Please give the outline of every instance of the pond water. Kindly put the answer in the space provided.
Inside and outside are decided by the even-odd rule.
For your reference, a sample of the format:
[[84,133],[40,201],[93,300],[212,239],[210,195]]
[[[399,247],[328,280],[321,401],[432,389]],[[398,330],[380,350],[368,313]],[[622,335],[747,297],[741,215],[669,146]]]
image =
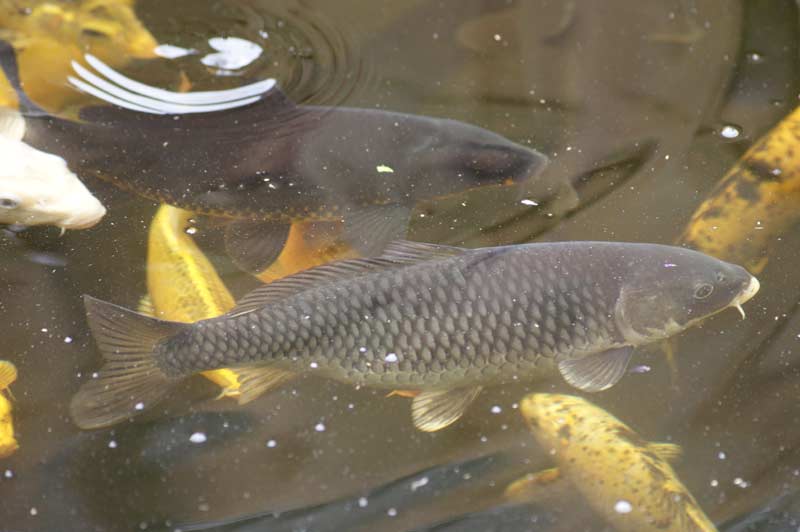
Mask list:
[[[115,426],[81,431],[69,414],[70,399],[102,361],[83,313],[83,293],[133,309],[147,290],[147,239],[157,203],[93,177],[80,176],[109,211],[96,227],[64,233],[53,227],[9,227],[0,231],[0,358],[14,362],[20,375],[11,387],[15,432],[21,448],[0,461],[0,529],[12,531],[190,530],[189,524],[211,530],[376,531],[445,530],[611,530],[576,488],[514,506],[502,498],[503,487],[517,477],[553,466],[553,457],[532,438],[516,407],[524,395],[533,391],[579,394],[612,413],[648,440],[676,443],[684,452],[673,468],[712,521],[729,530],[798,530],[800,515],[796,494],[800,483],[800,394],[799,231],[790,223],[770,241],[759,294],[745,306],[746,320],[730,309],[703,322],[674,340],[674,370],[658,345],[636,351],[634,371],[609,390],[589,395],[572,388],[559,377],[488,387],[456,424],[435,433],[420,432],[412,425],[407,397],[385,397],[386,391],[305,375],[245,405],[217,397],[220,388],[197,376],[178,386],[159,407]],[[133,6],[140,30],[111,29],[113,37],[18,23],[44,1],[0,0],[0,37],[27,31],[31,51],[19,57],[25,89],[47,110],[68,117],[95,100],[69,86],[62,63],[89,51],[133,79],[175,91],[226,90],[271,77],[298,104],[366,108],[453,119],[474,124],[546,155],[551,160],[528,197],[502,186],[414,205],[408,239],[468,247],[581,239],[675,244],[697,208],[745,151],[796,107],[800,78],[798,8],[793,1],[672,0],[654,3],[628,1],[470,0],[423,1],[140,0]],[[192,233],[236,299],[259,284],[229,261],[215,220],[199,218]],[[129,44],[147,32],[160,48],[142,53]],[[84,4],[113,5],[115,0],[53,3],[68,12]],[[56,44],[36,52],[36,43],[50,38]],[[239,524],[223,523],[253,514],[265,514]]]

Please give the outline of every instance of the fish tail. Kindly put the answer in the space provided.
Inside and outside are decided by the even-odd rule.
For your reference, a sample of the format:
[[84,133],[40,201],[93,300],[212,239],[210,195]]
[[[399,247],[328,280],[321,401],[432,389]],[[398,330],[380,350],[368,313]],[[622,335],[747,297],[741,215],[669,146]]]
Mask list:
[[154,351],[160,342],[188,328],[191,324],[172,322],[149,317],[119,306],[84,295],[84,302],[90,329],[106,362],[95,377],[83,385],[73,398],[70,405],[70,412],[77,425],[85,430],[108,426],[133,416],[156,404],[179,379],[167,376],[157,363]]
[[32,101],[23,90],[19,70],[19,66],[15,50],[12,44],[4,40],[0,40],[0,67],[5,75],[9,83],[16,93],[20,112],[25,115],[47,115],[46,111]]

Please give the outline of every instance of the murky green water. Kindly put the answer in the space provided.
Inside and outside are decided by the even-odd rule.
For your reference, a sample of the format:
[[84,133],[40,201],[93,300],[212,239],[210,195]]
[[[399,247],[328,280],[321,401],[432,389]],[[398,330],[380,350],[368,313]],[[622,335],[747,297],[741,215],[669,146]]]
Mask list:
[[[121,70],[133,78],[175,88],[182,70],[196,91],[229,88],[272,75],[297,103],[375,108],[465,120],[542,151],[552,159],[542,179],[575,184],[581,204],[564,217],[512,201],[501,192],[470,195],[468,216],[456,204],[427,206],[440,216],[415,217],[409,235],[416,240],[472,246],[540,240],[603,240],[673,243],[696,207],[747,147],[796,106],[798,90],[798,10],[792,1],[503,1],[475,0],[383,2],[260,1],[139,0],[137,15],[159,42],[197,51],[176,59],[134,60]],[[20,379],[13,385],[15,428],[21,448],[0,466],[0,529],[12,531],[169,530],[181,523],[211,522],[259,512],[296,510],[279,518],[253,521],[247,530],[418,530],[477,512],[491,512],[435,530],[605,530],[578,493],[520,508],[502,509],[498,493],[510,479],[551,465],[548,455],[534,443],[514,406],[530,390],[575,392],[562,381],[513,383],[484,392],[459,423],[435,434],[416,432],[409,419],[408,400],[307,376],[242,407],[215,399],[216,388],[200,378],[192,379],[154,411],[110,429],[80,431],[68,416],[68,403],[85,375],[97,369],[100,358],[86,324],[80,296],[86,293],[133,308],[145,290],[147,228],[157,205],[98,181],[86,182],[110,210],[101,225],[61,236],[55,228],[0,232],[0,356],[17,364]],[[676,340],[677,378],[673,383],[663,354],[654,347],[635,359],[651,371],[627,375],[616,387],[591,397],[650,440],[678,442],[685,451],[675,470],[717,525],[792,498],[800,481],[797,344],[800,340],[798,249],[800,234],[793,230],[777,239],[746,321],[728,310]],[[222,69],[204,64],[212,37],[237,37],[259,44],[263,54],[242,68]],[[220,259],[220,272],[237,297],[256,283]],[[410,491],[413,474],[440,465],[445,471],[429,472],[429,491]],[[747,530],[795,530],[800,509],[787,518]],[[211,233],[202,241],[211,256],[222,256]],[[736,126],[735,139],[720,133],[726,125]],[[486,456],[493,458],[453,468],[455,464]],[[191,441],[194,433],[206,435],[202,444]]]

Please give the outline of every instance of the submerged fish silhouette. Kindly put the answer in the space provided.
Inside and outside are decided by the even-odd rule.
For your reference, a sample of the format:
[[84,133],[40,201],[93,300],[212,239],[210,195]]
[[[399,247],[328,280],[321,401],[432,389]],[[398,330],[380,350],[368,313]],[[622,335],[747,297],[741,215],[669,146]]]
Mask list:
[[[119,105],[87,107],[80,111],[80,123],[48,115],[29,101],[20,88],[13,48],[0,45],[0,63],[16,90],[27,119],[24,140],[37,148],[61,155],[78,175],[104,178],[142,195],[196,212],[238,219],[227,229],[226,244],[232,258],[248,271],[261,271],[279,254],[293,220],[332,220],[345,222],[345,238],[367,256],[379,252],[390,241],[404,236],[411,210],[418,201],[442,197],[479,187],[529,182],[545,167],[546,156],[484,129],[458,121],[369,109],[320,107],[295,105],[273,84],[262,82],[262,93],[232,102],[222,111],[185,114],[161,114],[213,109],[208,104],[211,93],[179,94],[148,87],[119,75],[94,57],[86,60],[113,83],[74,63],[79,78],[69,78],[76,85]],[[164,100],[161,105],[147,95],[154,93]],[[204,105],[193,104],[198,97]]]
[[399,241],[378,258],[345,260],[314,268],[258,288],[225,315],[191,324],[162,321],[85,296],[88,323],[107,362],[96,377],[84,384],[71,403],[72,416],[82,428],[111,425],[156,404],[179,380],[201,371],[231,366],[239,376],[241,402],[246,402],[304,371],[350,383],[388,389],[421,390],[412,402],[413,423],[422,430],[436,431],[456,421],[485,385],[520,378],[538,378],[558,372],[571,384],[587,391],[606,390],[623,376],[634,347],[669,337],[726,308],[738,307],[756,293],[759,282],[742,268],[690,250],[662,245],[597,242],[540,243],[472,250]]

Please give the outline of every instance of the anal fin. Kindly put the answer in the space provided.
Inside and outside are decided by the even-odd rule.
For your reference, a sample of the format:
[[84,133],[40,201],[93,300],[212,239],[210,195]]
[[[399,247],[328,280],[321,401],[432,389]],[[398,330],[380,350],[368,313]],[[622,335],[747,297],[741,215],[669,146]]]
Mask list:
[[618,348],[613,348],[597,354],[590,355],[580,359],[564,360],[558,363],[559,371],[568,383],[584,391],[591,392],[596,392],[608,389],[618,382],[624,374],[632,356],[633,348],[629,346],[625,346]]
[[255,364],[235,367],[234,371],[238,376],[239,387],[238,404],[245,404],[250,402],[269,390],[279,386],[284,383],[296,377],[296,373],[286,371],[264,363]]
[[257,274],[268,268],[279,256],[287,240],[291,224],[272,221],[240,221],[230,222],[226,228],[225,243],[227,253],[237,266],[248,273]]
[[537,499],[542,495],[543,490],[552,491],[553,485],[564,482],[564,479],[559,469],[555,467],[528,474],[514,481],[507,486],[504,491],[504,497],[511,502],[529,502]]
[[412,418],[415,426],[418,430],[426,432],[434,432],[442,429],[457,421],[482,390],[480,386],[460,388],[446,390],[423,391],[412,400]]

